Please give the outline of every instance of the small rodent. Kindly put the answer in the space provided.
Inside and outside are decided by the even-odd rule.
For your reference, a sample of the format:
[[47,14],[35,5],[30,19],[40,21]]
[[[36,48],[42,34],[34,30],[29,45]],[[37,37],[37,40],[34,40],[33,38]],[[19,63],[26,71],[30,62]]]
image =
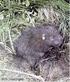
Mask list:
[[14,48],[16,52],[16,55],[22,56],[24,58],[32,65],[34,65],[38,59],[44,55],[44,54],[51,46],[58,47],[62,44],[63,40],[62,36],[60,34],[56,28],[58,28],[54,25],[50,24],[46,25],[48,24],[43,24],[43,25],[30,28],[22,31],[21,34],[17,39],[18,40],[15,40],[13,44],[14,44]]

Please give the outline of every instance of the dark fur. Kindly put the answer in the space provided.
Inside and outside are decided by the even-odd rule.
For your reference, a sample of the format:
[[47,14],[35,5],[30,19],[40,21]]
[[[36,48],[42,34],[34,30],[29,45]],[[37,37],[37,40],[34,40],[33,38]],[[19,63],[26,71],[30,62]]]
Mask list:
[[48,51],[48,50],[51,46],[58,47],[62,44],[63,38],[62,37],[56,28],[58,28],[54,25],[49,25],[43,24],[45,25],[30,28],[23,31],[22,32],[20,36],[19,36],[17,40],[14,41],[14,46],[16,53],[16,55],[22,56],[24,58],[31,64],[29,65],[34,65],[39,59],[40,58],[44,55],[44,53]]

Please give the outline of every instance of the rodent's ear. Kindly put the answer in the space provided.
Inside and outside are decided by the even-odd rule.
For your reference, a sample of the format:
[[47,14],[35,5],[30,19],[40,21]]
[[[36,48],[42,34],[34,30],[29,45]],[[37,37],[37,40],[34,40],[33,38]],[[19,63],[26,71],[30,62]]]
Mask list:
[[44,23],[43,26],[47,26],[49,24]]
[[59,30],[59,25],[55,25],[56,29]]
[[21,30],[21,34],[23,35],[31,29],[29,27],[25,27],[27,28]]
[[44,23],[43,25],[42,23],[42,26],[46,26],[49,27],[49,26],[53,27],[57,29],[59,28],[59,25],[57,25],[53,23],[47,23],[49,24]]

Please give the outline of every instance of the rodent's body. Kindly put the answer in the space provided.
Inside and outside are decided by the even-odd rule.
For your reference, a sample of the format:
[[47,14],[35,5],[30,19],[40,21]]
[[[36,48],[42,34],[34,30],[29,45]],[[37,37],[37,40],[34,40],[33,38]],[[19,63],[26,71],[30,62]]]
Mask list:
[[44,55],[44,54],[51,46],[58,47],[62,44],[63,39],[59,32],[57,31],[56,26],[52,25],[41,25],[43,26],[33,27],[35,28],[30,28],[27,30],[22,31],[21,35],[20,35],[16,41],[14,43],[14,47],[16,51],[16,54],[20,56],[23,56],[23,58],[26,58],[28,62],[32,65],[41,57]]

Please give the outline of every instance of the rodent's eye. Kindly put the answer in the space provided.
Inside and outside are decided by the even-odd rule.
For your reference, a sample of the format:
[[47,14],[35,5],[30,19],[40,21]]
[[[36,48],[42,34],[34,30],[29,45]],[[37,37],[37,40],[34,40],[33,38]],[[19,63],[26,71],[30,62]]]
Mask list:
[[42,34],[42,40],[45,40],[46,39],[45,34]]

